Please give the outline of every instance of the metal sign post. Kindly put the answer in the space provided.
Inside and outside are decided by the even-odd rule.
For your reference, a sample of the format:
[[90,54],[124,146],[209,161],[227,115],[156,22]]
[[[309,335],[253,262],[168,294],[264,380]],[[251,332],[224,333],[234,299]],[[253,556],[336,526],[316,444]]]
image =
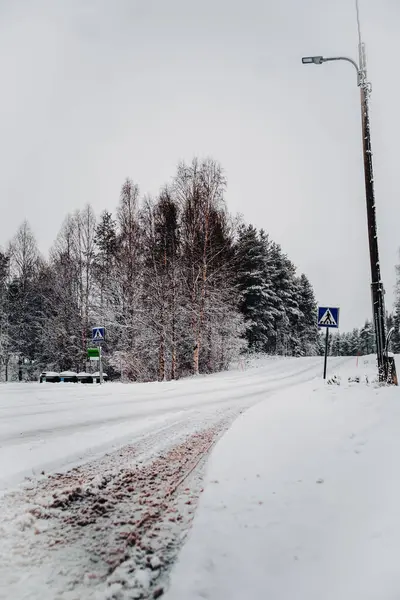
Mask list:
[[92,342],[98,345],[98,349],[99,371],[99,380],[100,386],[103,382],[103,376],[102,353],[102,348],[101,344],[105,341],[105,327],[94,327],[92,330]]
[[318,326],[326,328],[325,347],[324,365],[323,378],[326,379],[327,369],[327,362],[329,343],[329,328],[338,328],[339,324],[339,307],[318,307]]
[[103,376],[102,357],[102,348],[100,344],[99,349],[99,380],[100,386],[103,382]]
[[329,344],[329,329],[327,326],[326,331],[325,344],[325,348],[324,365],[323,377],[324,381],[326,379],[327,367],[327,360]]

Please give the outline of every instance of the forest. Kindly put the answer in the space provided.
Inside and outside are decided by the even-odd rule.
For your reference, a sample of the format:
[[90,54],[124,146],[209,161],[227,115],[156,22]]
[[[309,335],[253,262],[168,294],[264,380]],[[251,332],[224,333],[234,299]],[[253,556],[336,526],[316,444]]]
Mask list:
[[[137,184],[128,178],[123,184],[114,214],[106,211],[97,216],[90,205],[67,216],[46,258],[41,255],[29,224],[25,221],[0,253],[0,363],[2,380],[35,380],[42,370],[88,371],[87,349],[91,344],[91,327],[106,326],[107,337],[103,349],[105,368],[110,377],[128,381],[170,380],[184,376],[221,371],[250,352],[296,356],[320,354],[324,347],[316,322],[316,303],[313,288],[306,275],[297,273],[295,265],[265,231],[229,213],[226,203],[227,182],[221,166],[213,160],[195,160],[179,164],[175,175],[156,197],[142,196]],[[372,327],[367,324],[368,334],[359,332],[357,340],[332,336],[331,353],[370,351]],[[394,318],[400,319],[400,300]]]

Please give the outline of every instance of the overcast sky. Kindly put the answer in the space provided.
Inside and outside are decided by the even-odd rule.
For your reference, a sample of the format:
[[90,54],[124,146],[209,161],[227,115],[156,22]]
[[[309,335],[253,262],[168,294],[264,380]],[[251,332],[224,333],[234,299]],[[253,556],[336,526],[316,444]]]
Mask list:
[[[300,57],[313,54],[358,56],[354,0],[98,0],[0,0],[0,196],[1,202],[0,243],[3,247],[25,217],[30,222],[42,251],[46,254],[66,214],[90,202],[98,213],[116,206],[123,178],[131,176],[144,192],[154,194],[171,178],[179,160],[210,156],[221,162],[228,179],[227,203],[230,211],[242,213],[246,220],[266,229],[311,280],[320,303],[341,306],[342,330],[361,325],[371,315],[368,247],[362,167],[359,96],[354,68],[345,63],[303,66]],[[400,121],[398,108],[400,87],[397,68],[400,4],[398,0],[360,0],[363,32],[367,46],[369,73],[373,86],[371,113],[381,262],[389,309],[393,301],[394,267],[400,242],[400,206],[398,191]]]

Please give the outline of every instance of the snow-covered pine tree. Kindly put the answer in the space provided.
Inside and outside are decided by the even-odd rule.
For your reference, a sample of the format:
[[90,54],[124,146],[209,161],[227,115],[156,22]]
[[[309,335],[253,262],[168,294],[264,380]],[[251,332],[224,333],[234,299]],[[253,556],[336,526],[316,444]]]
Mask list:
[[237,286],[239,293],[240,308],[245,318],[246,334],[250,350],[258,352],[281,353],[299,355],[318,353],[318,329],[316,319],[316,302],[312,287],[305,274],[298,278],[293,263],[283,254],[279,245],[269,241],[268,237],[262,230],[258,232],[252,225],[242,225],[239,230],[236,251]]
[[361,329],[359,335],[359,340],[360,350],[361,354],[366,355],[375,353],[375,339],[374,328],[372,322],[366,319],[365,325]]
[[299,341],[301,355],[313,355],[317,353],[318,328],[317,321],[317,304],[312,286],[306,275],[302,274],[298,281],[298,308],[300,312],[297,325],[297,333]]
[[279,354],[290,355],[300,353],[300,339],[297,332],[299,322],[301,315],[298,303],[298,287],[296,277],[296,270],[293,264],[283,252],[278,244],[272,243],[270,251],[274,273],[272,282],[278,301],[276,309],[277,313],[276,326],[275,352]]
[[335,333],[331,335],[331,345],[330,352],[332,356],[340,356],[341,354],[341,335],[339,332],[335,332]]
[[281,302],[275,284],[277,273],[276,265],[274,262],[274,244],[262,228],[259,232],[259,238],[263,245],[264,266],[263,270],[264,280],[264,286],[263,291],[265,310],[263,316],[263,320],[267,333],[267,343],[263,349],[264,353],[270,351],[271,346],[276,346],[277,330],[277,324],[281,314],[280,310]]
[[346,332],[341,334],[341,355],[344,356],[351,356],[351,334],[350,332]]
[[[275,306],[271,306],[271,274],[268,270],[268,245],[263,233],[261,238],[256,228],[252,225],[246,225],[242,224],[239,228],[235,250],[236,285],[239,293],[239,308],[244,317],[245,325],[245,334],[250,351],[257,352],[267,352],[271,342],[271,338],[275,335],[274,324],[274,319],[276,312]],[[273,302],[276,304],[276,297]]]
[[355,328],[348,334],[349,338],[349,355],[355,356],[359,353],[361,352],[360,331],[356,328]]

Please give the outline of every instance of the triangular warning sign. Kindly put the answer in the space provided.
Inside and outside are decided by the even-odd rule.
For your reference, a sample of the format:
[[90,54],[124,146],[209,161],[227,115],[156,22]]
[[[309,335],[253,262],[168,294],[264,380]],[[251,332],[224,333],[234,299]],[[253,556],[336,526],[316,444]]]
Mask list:
[[100,329],[96,329],[93,338],[93,340],[103,340],[103,336],[101,331]]
[[318,324],[328,326],[326,325],[337,326],[337,323],[332,314],[331,310],[328,308],[323,315],[320,320]]

